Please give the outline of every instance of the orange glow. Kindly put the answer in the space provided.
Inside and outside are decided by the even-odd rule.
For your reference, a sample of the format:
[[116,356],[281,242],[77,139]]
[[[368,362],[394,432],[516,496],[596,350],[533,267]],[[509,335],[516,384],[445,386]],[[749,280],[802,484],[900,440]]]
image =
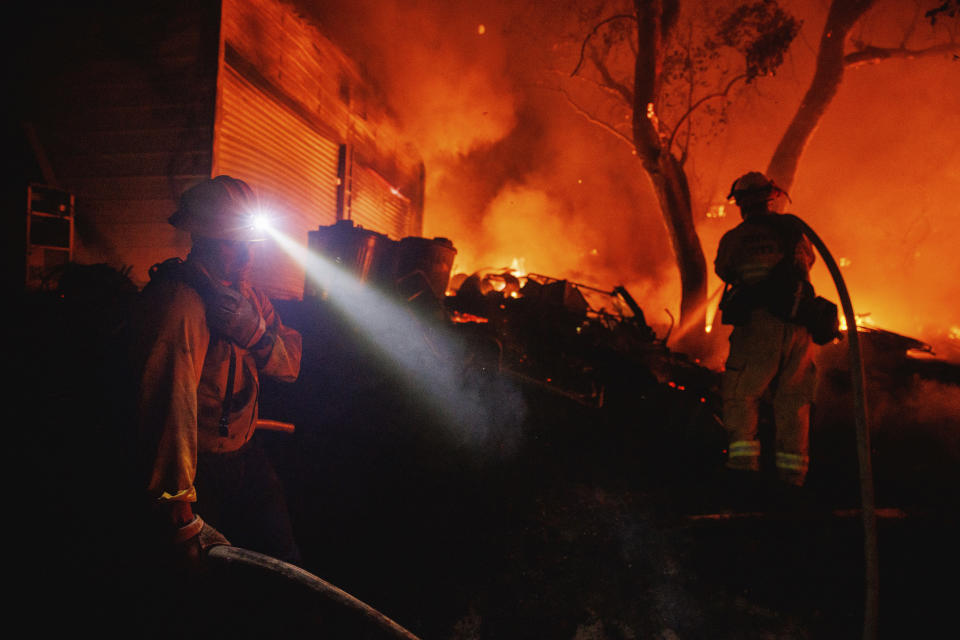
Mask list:
[[727,204],[716,204],[718,205],[713,205],[708,209],[707,214],[707,218],[725,218],[727,214]]
[[454,311],[451,315],[452,321],[456,323],[486,323],[490,321],[487,318],[467,313]]
[[[856,322],[858,327],[865,328],[872,328],[877,326],[870,314],[856,314]],[[848,327],[845,316],[841,314],[839,317],[840,323],[840,331],[846,331]]]
[[[525,258],[516,274],[531,271],[607,289],[623,283],[643,309],[651,326],[662,336],[679,318],[680,278],[652,185],[629,145],[582,116],[556,92],[558,69],[570,73],[580,53],[581,39],[566,41],[558,34],[576,31],[552,5],[540,16],[538,3],[485,2],[481,21],[476,10],[434,0],[399,9],[399,3],[358,0],[369,19],[354,25],[329,2],[328,22],[338,22],[359,46],[352,49],[378,78],[406,131],[423,156],[425,169],[424,235],[449,237],[458,249],[453,274],[510,270],[518,256]],[[956,200],[960,192],[960,151],[951,132],[960,130],[960,92],[942,90],[955,85],[956,63],[948,56],[889,61],[850,70],[804,153],[785,209],[806,221],[837,256],[857,314],[868,314],[858,321],[937,345],[959,348],[960,238]],[[722,127],[709,127],[691,142],[686,164],[696,228],[703,249],[709,292],[719,284],[712,267],[721,235],[740,221],[739,209],[725,200],[732,180],[746,171],[763,169],[805,92],[816,54],[797,40],[781,73],[755,80],[755,90],[732,94]],[[887,3],[868,26],[896,43],[911,14]],[[579,106],[629,138],[631,115],[610,103],[578,101]],[[807,41],[814,42],[825,16],[823,3],[788,3],[803,24]],[[839,303],[835,286],[820,256],[810,276],[818,294]],[[639,115],[668,124],[678,120],[665,104],[644,104]],[[711,320],[716,300],[709,304],[706,330],[725,354],[727,327]],[[515,27],[537,23],[536,30]]]

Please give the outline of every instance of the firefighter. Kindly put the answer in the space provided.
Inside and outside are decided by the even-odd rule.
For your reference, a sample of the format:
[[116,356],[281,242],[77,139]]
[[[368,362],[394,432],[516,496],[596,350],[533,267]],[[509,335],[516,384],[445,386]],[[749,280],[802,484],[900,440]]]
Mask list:
[[133,314],[133,357],[138,382],[137,417],[142,477],[149,499],[153,535],[179,560],[198,561],[204,548],[230,542],[292,562],[299,561],[279,480],[261,447],[251,439],[255,431],[261,375],[289,382],[298,377],[301,353],[301,334],[283,324],[267,297],[249,285],[247,275],[255,242],[261,239],[252,223],[257,199],[246,182],[227,176],[220,176],[203,181],[183,193],[177,210],[168,220],[174,227],[191,233],[192,247],[185,261],[175,258],[154,266]]
[[804,486],[809,462],[809,417],[815,382],[814,345],[809,330],[796,321],[798,308],[814,294],[809,282],[809,271],[815,259],[812,245],[797,224],[774,210],[774,201],[786,194],[761,172],[749,172],[734,181],[728,198],[733,198],[741,211],[743,221],[721,238],[715,263],[715,272],[727,285],[720,305],[723,323],[733,325],[728,356],[722,378],[723,419],[729,438],[727,469],[755,472],[760,470],[761,445],[758,439],[759,406],[766,393],[771,393],[775,428],[775,461],[778,478],[789,486]]

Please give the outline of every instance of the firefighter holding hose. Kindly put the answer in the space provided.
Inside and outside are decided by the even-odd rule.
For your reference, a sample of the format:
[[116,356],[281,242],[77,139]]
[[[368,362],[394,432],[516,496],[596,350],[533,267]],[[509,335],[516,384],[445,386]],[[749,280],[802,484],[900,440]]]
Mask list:
[[800,226],[788,216],[779,214],[773,209],[776,198],[787,195],[762,173],[750,171],[733,182],[728,198],[733,198],[740,209],[743,221],[721,238],[715,263],[715,272],[727,284],[720,306],[723,323],[733,325],[728,356],[722,378],[723,419],[729,438],[727,469],[754,473],[760,470],[761,443],[758,439],[759,406],[766,393],[771,392],[775,427],[775,461],[778,478],[789,486],[803,486],[809,463],[809,420],[816,374],[814,362],[815,344],[805,323],[805,312],[815,295],[809,281],[809,271],[815,260],[813,248]]
[[261,239],[253,223],[257,198],[247,183],[225,175],[205,180],[183,193],[178,210],[168,219],[174,227],[191,233],[192,248],[185,262],[175,258],[154,266],[133,316],[133,359],[138,380],[137,417],[143,477],[139,480],[149,496],[153,535],[180,560],[196,561],[206,547],[227,543],[226,534],[234,543],[293,563],[299,560],[280,483],[263,450],[252,439],[257,419],[261,375],[289,382],[298,377],[301,354],[301,334],[283,324],[267,297],[246,282],[255,242]]

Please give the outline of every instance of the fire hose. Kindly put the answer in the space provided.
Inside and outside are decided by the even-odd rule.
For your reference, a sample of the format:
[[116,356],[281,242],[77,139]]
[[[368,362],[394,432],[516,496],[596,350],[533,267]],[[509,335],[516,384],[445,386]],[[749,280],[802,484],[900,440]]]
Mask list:
[[420,640],[417,636],[374,608],[346,592],[301,568],[265,554],[238,547],[226,545],[216,545],[206,551],[207,559],[226,566],[237,565],[271,574],[293,584],[300,586],[322,598],[359,614],[389,636],[401,640]]
[[793,214],[781,214],[799,225],[821,256],[831,275],[839,296],[847,328],[848,349],[854,406],[862,521],[864,540],[865,586],[863,640],[873,640],[877,634],[879,578],[875,499],[871,458],[870,436],[868,427],[863,360],[854,311],[846,286],[837,264],[822,240],[803,220]]

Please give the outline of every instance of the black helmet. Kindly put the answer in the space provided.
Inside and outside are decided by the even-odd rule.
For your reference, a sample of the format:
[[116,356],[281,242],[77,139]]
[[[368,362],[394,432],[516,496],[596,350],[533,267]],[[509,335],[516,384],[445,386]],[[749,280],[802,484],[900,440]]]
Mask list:
[[752,171],[741,176],[734,181],[727,198],[734,198],[740,205],[745,199],[762,199],[767,202],[778,195],[788,195],[762,172]]
[[221,175],[202,182],[188,189],[181,195],[179,207],[168,220],[175,227],[199,236],[217,239],[247,241],[263,240],[264,236],[254,223],[257,212],[257,199],[253,191],[246,182],[226,175]]

